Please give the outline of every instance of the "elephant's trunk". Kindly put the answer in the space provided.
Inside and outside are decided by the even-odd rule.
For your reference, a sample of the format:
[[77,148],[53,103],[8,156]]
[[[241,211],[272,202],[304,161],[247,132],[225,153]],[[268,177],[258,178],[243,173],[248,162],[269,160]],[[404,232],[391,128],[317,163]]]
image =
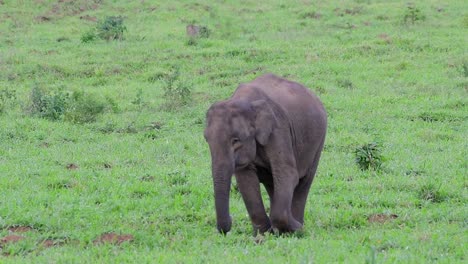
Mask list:
[[217,220],[217,228],[219,232],[225,234],[230,231],[231,227],[232,221],[231,217],[229,213],[229,195],[230,191],[231,179],[234,169],[234,165],[230,159],[228,159],[227,162],[213,162],[212,171],[214,187],[215,200],[215,204]]

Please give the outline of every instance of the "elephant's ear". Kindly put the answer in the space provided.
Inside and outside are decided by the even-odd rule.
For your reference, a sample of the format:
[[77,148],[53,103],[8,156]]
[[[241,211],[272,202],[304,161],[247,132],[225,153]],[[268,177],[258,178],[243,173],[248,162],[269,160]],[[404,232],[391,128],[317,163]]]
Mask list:
[[267,143],[270,136],[273,130],[277,125],[277,121],[273,111],[265,100],[258,100],[251,103],[256,113],[255,125],[256,133],[256,139],[261,145],[265,145]]

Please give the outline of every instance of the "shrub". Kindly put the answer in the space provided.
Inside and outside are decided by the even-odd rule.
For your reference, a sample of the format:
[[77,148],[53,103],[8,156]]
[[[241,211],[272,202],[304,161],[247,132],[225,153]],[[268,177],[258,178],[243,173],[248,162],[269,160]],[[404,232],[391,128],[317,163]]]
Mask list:
[[94,96],[90,94],[86,94],[80,91],[81,92],[75,92],[71,94],[69,104],[67,110],[65,114],[65,120],[70,121],[74,123],[85,123],[94,122],[99,114],[103,112],[105,108],[105,103],[99,100]]
[[405,24],[412,23],[410,24],[415,24],[415,22],[425,20],[425,16],[422,13],[420,9],[412,5],[408,5],[404,15],[403,17],[403,21]]
[[186,29],[187,31],[187,36],[189,37],[186,43],[189,46],[196,46],[198,43],[198,39],[203,38],[209,38],[211,34],[211,30],[208,27],[204,26],[198,26],[191,24],[189,25],[188,25]]
[[441,189],[441,185],[437,186],[432,183],[431,183],[423,185],[419,190],[418,193],[418,197],[422,200],[427,201],[433,203],[439,203],[444,201],[447,199],[447,195],[439,190]]
[[373,142],[361,146],[356,148],[354,152],[355,156],[355,160],[361,170],[368,170],[370,169],[377,170],[381,169],[382,161],[383,163],[383,158],[381,154],[381,148],[379,144],[375,142]]
[[35,115],[51,120],[57,120],[62,118],[67,108],[68,100],[68,94],[61,89],[51,92],[46,91],[38,86],[34,86],[31,92],[30,99],[31,100],[30,111],[33,115]]
[[16,99],[16,91],[14,90],[10,90],[6,88],[5,88],[1,90],[0,91],[0,113],[4,112],[6,108],[12,101]]
[[81,36],[81,42],[86,43],[90,42],[95,40],[96,38],[95,30],[90,30],[88,31]]
[[109,16],[104,19],[99,21],[97,25],[96,31],[97,36],[102,39],[108,40],[123,40],[123,34],[125,30],[126,32],[126,28],[123,23],[124,19],[120,16]]
[[199,29],[199,34],[200,38],[209,38],[210,34],[211,36],[211,31],[208,27],[204,26],[200,26]]
[[172,110],[178,107],[188,104],[191,98],[191,89],[184,81],[180,80],[180,72],[178,67],[174,67],[173,72],[167,75],[165,79],[164,94],[166,101],[164,105],[168,110]]
[[81,92],[76,92],[70,93],[66,92],[62,89],[58,89],[54,91],[47,91],[44,89],[36,86],[31,89],[29,112],[33,115],[52,120],[64,120],[76,123],[84,123],[96,121],[97,116],[105,110],[106,105],[107,104],[97,99],[92,95]]

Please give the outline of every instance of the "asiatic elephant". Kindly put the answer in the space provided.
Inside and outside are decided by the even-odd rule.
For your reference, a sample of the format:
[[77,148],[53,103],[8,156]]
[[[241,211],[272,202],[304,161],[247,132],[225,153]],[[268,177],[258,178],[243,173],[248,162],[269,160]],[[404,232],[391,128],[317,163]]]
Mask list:
[[[244,84],[240,84],[230,99],[214,103],[207,112],[204,136],[209,145],[211,156],[218,232],[225,233],[230,232],[232,221],[229,212],[229,195],[232,175],[234,174],[253,226],[254,233],[261,233],[272,230],[279,233],[295,231],[302,228],[304,220],[304,211],[308,193],[317,169],[325,138],[327,123],[326,111],[318,98],[301,84],[281,78],[272,74],[266,74]],[[260,183],[263,184],[270,198],[270,218],[266,213],[261,196]]]

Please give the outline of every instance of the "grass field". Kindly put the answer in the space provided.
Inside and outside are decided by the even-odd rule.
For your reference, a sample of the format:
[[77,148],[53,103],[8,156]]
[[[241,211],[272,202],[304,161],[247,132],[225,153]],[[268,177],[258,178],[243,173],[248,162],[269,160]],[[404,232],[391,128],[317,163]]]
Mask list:
[[[357,0],[353,1],[234,1],[0,0],[0,263],[348,263],[467,263],[467,176],[468,11],[466,1],[398,1]],[[231,192],[232,231],[224,237],[216,232],[209,149],[203,137],[205,112],[213,102],[229,97],[240,82],[246,82],[268,71],[305,84],[321,98],[329,115],[328,135],[320,166],[308,200],[303,233],[294,235],[253,237],[246,210],[239,193]],[[380,147],[384,159],[380,170],[360,170],[355,161],[355,148],[374,142]],[[98,29],[109,16],[122,16],[125,29],[120,40],[101,40]],[[204,36],[189,38],[185,28],[190,22],[206,28]]]

